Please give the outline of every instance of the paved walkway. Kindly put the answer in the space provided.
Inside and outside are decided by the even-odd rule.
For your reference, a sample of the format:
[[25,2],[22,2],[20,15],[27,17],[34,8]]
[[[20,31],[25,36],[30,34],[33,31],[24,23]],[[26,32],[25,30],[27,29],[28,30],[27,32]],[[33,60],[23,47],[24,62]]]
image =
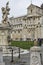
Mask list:
[[17,49],[15,52],[14,50],[13,57],[14,62],[11,62],[11,54],[3,54],[3,60],[5,63],[5,65],[29,65],[30,61],[29,59],[30,59],[29,51],[27,50],[21,49],[20,54],[20,59],[18,58],[19,52],[18,54]]
[[3,59],[5,63],[5,65],[30,65],[30,54],[28,53],[26,54],[21,54],[20,57],[21,55],[20,59],[17,57],[13,57],[14,61],[15,62],[11,62],[11,56],[10,56],[6,57],[8,56],[4,57],[6,56],[2,57],[5,59]]

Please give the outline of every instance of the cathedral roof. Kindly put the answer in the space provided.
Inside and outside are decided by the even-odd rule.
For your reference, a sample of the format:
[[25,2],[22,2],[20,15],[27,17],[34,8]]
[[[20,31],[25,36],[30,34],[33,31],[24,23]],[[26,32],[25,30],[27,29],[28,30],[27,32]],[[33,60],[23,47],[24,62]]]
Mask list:
[[27,8],[27,9],[31,7],[32,5],[32,7],[36,7],[42,9],[42,8],[36,5],[32,4],[30,4]]

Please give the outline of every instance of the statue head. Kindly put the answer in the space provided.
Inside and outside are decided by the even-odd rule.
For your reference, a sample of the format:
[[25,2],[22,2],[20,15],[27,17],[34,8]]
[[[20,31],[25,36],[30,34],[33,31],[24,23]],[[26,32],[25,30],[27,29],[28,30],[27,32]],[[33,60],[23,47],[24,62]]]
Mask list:
[[6,4],[7,6],[9,4],[9,0]]

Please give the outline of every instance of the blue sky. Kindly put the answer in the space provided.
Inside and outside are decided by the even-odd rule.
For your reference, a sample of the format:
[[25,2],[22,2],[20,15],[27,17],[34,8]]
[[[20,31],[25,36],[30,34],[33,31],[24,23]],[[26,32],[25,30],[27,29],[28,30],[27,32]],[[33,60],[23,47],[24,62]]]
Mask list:
[[[2,19],[2,13],[1,9],[3,6],[4,8],[7,2],[8,1],[9,1],[10,13],[9,17],[15,16],[14,17],[25,15],[27,13],[27,9],[26,8],[31,4],[31,0],[0,0],[0,22]],[[43,2],[43,0],[32,0],[32,3],[38,6],[40,6]]]

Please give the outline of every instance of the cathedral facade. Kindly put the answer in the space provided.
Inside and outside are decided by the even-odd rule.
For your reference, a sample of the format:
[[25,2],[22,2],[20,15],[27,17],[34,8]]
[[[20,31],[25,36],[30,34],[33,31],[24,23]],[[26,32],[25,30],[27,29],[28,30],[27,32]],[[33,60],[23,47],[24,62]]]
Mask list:
[[16,18],[12,17],[10,18],[10,22],[13,28],[12,30],[11,37],[13,40],[17,40],[17,41],[21,40],[24,41],[28,40],[32,40],[37,39],[35,40],[42,39],[43,39],[43,9],[41,9],[41,7],[31,4],[30,5],[27,9],[27,14],[23,16],[17,17]]

